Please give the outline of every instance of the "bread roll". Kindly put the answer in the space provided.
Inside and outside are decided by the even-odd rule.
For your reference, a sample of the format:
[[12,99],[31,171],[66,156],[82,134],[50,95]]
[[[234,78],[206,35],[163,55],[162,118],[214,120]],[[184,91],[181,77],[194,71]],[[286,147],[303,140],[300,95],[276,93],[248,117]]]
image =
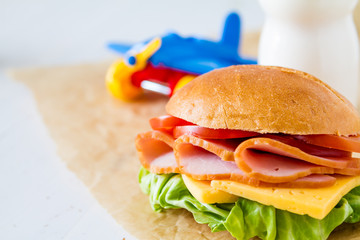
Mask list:
[[215,70],[198,77],[174,94],[167,104],[166,109],[169,114],[186,120],[203,127],[218,129],[238,129],[263,133],[308,134],[357,135],[360,131],[360,119],[359,114],[353,105],[341,95],[329,86],[312,75],[299,71],[286,68],[255,65],[240,65]]

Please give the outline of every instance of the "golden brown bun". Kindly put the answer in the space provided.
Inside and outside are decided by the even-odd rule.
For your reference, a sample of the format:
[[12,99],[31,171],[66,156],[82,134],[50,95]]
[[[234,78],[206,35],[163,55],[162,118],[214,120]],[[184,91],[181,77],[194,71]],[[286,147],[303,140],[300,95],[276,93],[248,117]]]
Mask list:
[[311,75],[300,71],[285,68],[254,65],[239,65],[215,70],[198,77],[176,93],[167,104],[166,109],[169,114],[175,116],[204,127],[219,129],[237,129],[267,133],[306,134],[323,134],[352,135],[360,133],[360,117],[353,105],[341,95],[323,82]]

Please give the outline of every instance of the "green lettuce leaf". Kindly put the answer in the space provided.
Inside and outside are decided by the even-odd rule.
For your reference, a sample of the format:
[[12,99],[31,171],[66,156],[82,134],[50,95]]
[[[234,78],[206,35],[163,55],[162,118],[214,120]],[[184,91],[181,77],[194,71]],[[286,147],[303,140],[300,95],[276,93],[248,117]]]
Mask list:
[[151,207],[154,211],[159,212],[165,209],[173,209],[184,208],[191,212],[198,223],[204,224],[208,224],[212,231],[219,231],[226,230],[224,223],[226,220],[230,210],[233,206],[233,204],[203,204],[196,200],[190,193],[186,187],[180,175],[178,174],[166,174],[158,175],[150,173],[145,169],[141,167],[139,178],[140,186],[143,192],[149,195]]
[[324,219],[320,220],[304,215],[300,215],[277,209],[271,206],[267,206],[251,200],[240,198],[236,203],[228,204],[205,204],[201,203],[194,198],[188,190],[179,174],[163,174],[159,175],[151,173],[142,167],[139,174],[139,180],[140,186],[143,192],[149,195],[151,206],[155,212],[159,212],[165,209],[173,209],[184,208],[191,212],[198,223],[204,224],[208,224],[213,232],[225,230],[229,231],[233,236],[239,240],[246,239],[257,236],[265,240],[272,240],[277,239],[281,240],[314,239],[326,239],[335,228],[344,222],[353,223],[360,221],[360,187],[355,188],[342,198],[337,205]]

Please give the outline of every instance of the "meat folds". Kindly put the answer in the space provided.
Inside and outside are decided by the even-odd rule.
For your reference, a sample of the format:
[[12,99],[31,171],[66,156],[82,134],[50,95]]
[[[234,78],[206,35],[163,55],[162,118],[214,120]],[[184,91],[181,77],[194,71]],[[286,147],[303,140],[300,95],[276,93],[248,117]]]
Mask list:
[[257,186],[296,187],[302,187],[313,188],[329,186],[335,183],[334,174],[351,175],[360,175],[360,159],[352,157],[352,152],[334,149],[310,144],[298,137],[293,137],[289,135],[264,135],[247,138],[225,139],[205,139],[185,134],[176,139],[168,133],[157,131],[150,131],[137,136],[136,145],[142,165],[151,172],[159,174],[168,173],[182,173],[198,180],[204,180],[227,179]]

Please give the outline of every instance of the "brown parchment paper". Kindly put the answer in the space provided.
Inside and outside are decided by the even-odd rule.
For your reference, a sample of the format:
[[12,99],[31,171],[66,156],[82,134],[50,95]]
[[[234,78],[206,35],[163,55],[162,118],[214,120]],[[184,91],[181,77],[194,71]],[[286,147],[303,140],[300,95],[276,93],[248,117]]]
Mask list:
[[149,130],[148,119],[153,116],[164,114],[164,108],[167,98],[149,94],[135,102],[127,103],[116,101],[109,96],[104,85],[104,75],[110,63],[100,64],[58,67],[16,71],[11,74],[14,78],[26,84],[33,92],[37,102],[39,110],[57,146],[58,153],[65,162],[69,169],[77,175],[91,191],[100,204],[129,232],[140,239],[225,239],[230,236],[226,233],[211,234],[207,226],[196,224],[189,213],[183,210],[167,211],[161,214],[153,212],[149,204],[148,197],[140,191],[137,180],[137,176],[140,165],[138,161],[134,145],[135,134]]
[[[192,239],[233,239],[227,232],[211,233],[207,225],[197,224],[193,219],[191,214],[184,210],[171,210],[160,213],[153,212],[148,201],[148,197],[141,192],[137,182],[137,176],[140,165],[138,161],[134,145],[134,140],[137,133],[149,130],[148,119],[165,113],[164,108],[167,98],[152,94],[148,94],[137,101],[125,103],[112,99],[107,92],[104,85],[104,76],[109,63],[93,64],[12,71],[11,76],[25,84],[33,91],[40,112],[57,146],[58,153],[69,169],[75,173],[91,191],[93,195],[102,206],[130,233],[139,239],[176,239],[181,240]],[[360,224],[355,225],[345,225],[340,227],[341,231],[336,231],[330,239],[360,239]],[[244,41],[245,53],[255,55],[258,38],[258,34],[248,34]]]

